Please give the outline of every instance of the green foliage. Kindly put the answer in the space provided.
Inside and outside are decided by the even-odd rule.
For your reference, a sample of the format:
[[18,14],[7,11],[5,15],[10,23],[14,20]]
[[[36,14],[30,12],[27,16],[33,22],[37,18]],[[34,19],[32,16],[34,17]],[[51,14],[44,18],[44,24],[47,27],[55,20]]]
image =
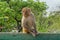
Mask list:
[[59,13],[56,11],[57,12],[52,12],[52,14],[54,13],[54,15],[52,15],[48,16],[50,17],[48,18],[51,23],[51,24],[48,29],[48,31],[53,32],[57,32],[58,33],[60,29],[60,11]]
[[[0,24],[4,27],[6,28],[2,30],[5,31],[5,30],[12,31],[10,30],[17,26],[17,23],[15,19],[14,20],[15,16],[18,20],[21,20],[22,16],[22,11],[21,13],[22,8],[26,7],[30,7],[36,18],[36,23],[37,27],[39,30],[40,31],[39,27],[40,29],[40,27],[43,28],[41,27],[47,25],[45,24],[47,21],[46,22],[44,17],[44,20],[42,16],[43,16],[43,11],[45,11],[47,7],[48,6],[44,3],[46,2],[42,2],[31,0],[23,1],[25,0],[8,0],[10,1],[6,0],[0,0]],[[43,25],[40,23],[45,23]],[[41,19],[41,17],[42,17],[42,18]]]
[[47,14],[46,10],[47,8],[47,6],[45,2],[39,2],[39,0],[36,1],[32,0],[25,0],[27,1],[23,0],[0,0],[0,26],[4,27],[2,31],[10,31],[15,27],[17,26],[17,20],[16,22],[15,18],[20,21],[22,17],[22,11],[21,13],[22,8],[27,7],[31,8],[31,9],[34,14],[36,19],[36,23],[37,29],[39,32],[51,32],[58,31],[60,28],[60,12],[57,11],[56,13],[56,11],[51,13],[50,14],[48,17],[43,16]]

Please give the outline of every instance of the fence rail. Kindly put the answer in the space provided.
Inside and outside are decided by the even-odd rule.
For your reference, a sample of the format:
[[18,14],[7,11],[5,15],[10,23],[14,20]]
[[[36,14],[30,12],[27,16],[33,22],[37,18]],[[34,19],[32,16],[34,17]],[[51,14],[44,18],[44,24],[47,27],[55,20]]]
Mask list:
[[0,32],[0,40],[60,40],[60,33],[39,33],[39,35],[38,35],[35,37],[34,37],[30,34],[17,33],[13,32],[14,33],[10,32]]

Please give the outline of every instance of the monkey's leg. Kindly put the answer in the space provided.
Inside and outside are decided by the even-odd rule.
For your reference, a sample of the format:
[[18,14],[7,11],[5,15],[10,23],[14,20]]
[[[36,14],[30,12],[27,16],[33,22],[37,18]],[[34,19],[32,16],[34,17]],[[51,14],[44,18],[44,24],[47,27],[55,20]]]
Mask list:
[[33,36],[37,36],[38,33],[37,32],[35,29],[31,29],[33,30],[30,32]]
[[29,30],[23,27],[23,33],[29,33]]

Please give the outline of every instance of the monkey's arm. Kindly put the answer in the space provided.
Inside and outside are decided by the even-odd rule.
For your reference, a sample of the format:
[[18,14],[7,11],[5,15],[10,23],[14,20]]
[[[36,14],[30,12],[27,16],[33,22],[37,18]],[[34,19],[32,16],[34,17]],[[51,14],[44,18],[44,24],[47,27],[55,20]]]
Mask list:
[[31,31],[31,26],[30,28],[27,21],[26,23],[25,19],[23,22],[22,20],[22,27],[26,28],[27,30]]

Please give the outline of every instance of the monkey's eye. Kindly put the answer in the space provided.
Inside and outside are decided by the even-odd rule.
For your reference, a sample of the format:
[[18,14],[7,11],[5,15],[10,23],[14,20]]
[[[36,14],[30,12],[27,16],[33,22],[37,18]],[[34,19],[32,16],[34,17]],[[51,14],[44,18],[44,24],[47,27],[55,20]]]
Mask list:
[[22,11],[22,13],[25,13],[27,11]]
[[25,10],[21,11],[24,12],[24,11]]

